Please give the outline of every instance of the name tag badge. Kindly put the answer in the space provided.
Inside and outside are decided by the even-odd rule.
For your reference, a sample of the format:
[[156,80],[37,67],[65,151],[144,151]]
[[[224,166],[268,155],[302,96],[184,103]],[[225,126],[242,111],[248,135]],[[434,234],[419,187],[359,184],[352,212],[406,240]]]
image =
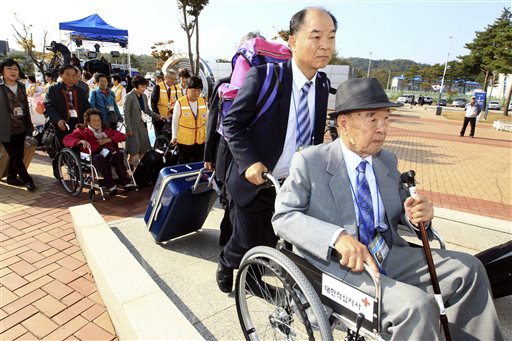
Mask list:
[[77,112],[75,109],[70,109],[69,112],[69,116],[73,118],[77,118],[78,117]]
[[23,111],[21,107],[15,107],[13,110],[14,115],[20,117],[24,116],[24,115]]
[[107,105],[107,110],[110,111],[114,111],[115,110],[113,105],[109,105],[108,107]]
[[379,232],[377,232],[375,238],[368,244],[368,248],[373,258],[378,265],[378,266],[382,266],[383,263],[387,256],[389,252],[389,248],[387,244],[382,236]]

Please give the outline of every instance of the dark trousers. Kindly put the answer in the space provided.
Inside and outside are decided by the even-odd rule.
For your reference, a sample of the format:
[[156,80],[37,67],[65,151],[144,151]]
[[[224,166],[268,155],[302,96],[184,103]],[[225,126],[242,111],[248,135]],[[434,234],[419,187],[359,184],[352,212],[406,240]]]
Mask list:
[[459,135],[464,136],[468,123],[469,121],[470,127],[470,136],[474,136],[475,130],[476,121],[476,117],[472,118],[464,117],[464,120],[462,128]]
[[93,155],[92,163],[97,170],[103,177],[105,181],[105,187],[110,188],[116,184],[113,178],[112,173],[111,167],[113,166],[115,170],[118,177],[118,182],[122,187],[128,183],[127,175],[127,171],[126,167],[124,163],[124,154],[121,152],[115,152],[115,153],[111,151],[109,155],[108,154],[106,158],[98,154]]
[[188,145],[178,144],[179,164],[183,164],[195,162],[199,162],[204,160],[204,143],[200,144]]
[[219,245],[224,246],[227,244],[232,235],[233,228],[231,222],[230,213],[231,209],[231,205],[233,205],[233,201],[229,197],[224,184],[222,191],[223,193],[219,196],[220,201],[223,206],[224,210],[224,215],[220,225]]
[[23,132],[19,134],[11,135],[9,142],[2,142],[3,145],[6,151],[9,156],[9,162],[7,176],[8,179],[15,179],[18,175],[24,183],[25,182],[32,181],[32,179],[28,173],[23,161],[24,154],[25,140],[26,133]]
[[233,233],[229,241],[225,246],[219,257],[219,261],[225,268],[232,269],[238,268],[243,257],[247,251],[256,246],[264,246],[275,247],[278,239],[275,234],[272,227],[271,220],[274,210],[274,205],[276,194],[274,188],[265,188],[260,191],[254,200],[249,203],[249,205],[243,207],[233,203],[230,211],[231,221],[233,225]]
[[116,130],[117,130],[118,122],[110,122],[109,124],[111,129]]

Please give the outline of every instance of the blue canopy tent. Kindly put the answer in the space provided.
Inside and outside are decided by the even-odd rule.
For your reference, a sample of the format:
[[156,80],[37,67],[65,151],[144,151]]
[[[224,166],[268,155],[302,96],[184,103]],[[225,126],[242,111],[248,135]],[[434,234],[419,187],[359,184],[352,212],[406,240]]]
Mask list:
[[[120,29],[109,25],[97,14],[93,14],[89,16],[78,20],[59,23],[59,29],[64,30],[71,31],[70,38],[75,41],[78,39],[85,40],[118,43],[122,48],[127,48],[128,44],[128,30]],[[128,66],[131,72],[130,54],[128,51]]]

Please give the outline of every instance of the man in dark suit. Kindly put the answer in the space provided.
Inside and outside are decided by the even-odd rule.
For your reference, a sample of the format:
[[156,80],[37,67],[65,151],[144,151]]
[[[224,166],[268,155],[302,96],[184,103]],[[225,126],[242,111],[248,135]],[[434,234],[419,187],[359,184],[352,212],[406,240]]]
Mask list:
[[83,114],[90,106],[90,105],[82,90],[76,86],[76,82],[77,70],[75,66],[71,65],[65,65],[58,71],[61,78],[61,82],[55,84],[48,89],[45,100],[45,115],[50,118],[51,122],[55,125],[57,137],[63,146],[62,141],[65,135],[75,129],[75,125],[79,123],[83,123]]
[[258,245],[275,246],[277,239],[272,229],[271,220],[275,197],[274,189],[261,187],[265,183],[263,172],[271,172],[278,179],[287,178],[292,156],[296,150],[315,144],[322,144],[326,119],[327,103],[330,85],[325,75],[317,71],[327,65],[335,48],[336,20],[329,12],[318,8],[307,8],[295,14],[290,21],[290,32],[289,45],[293,53],[293,59],[283,65],[283,75],[277,96],[266,113],[254,122],[256,103],[266,76],[266,66],[255,67],[250,70],[247,77],[223,123],[225,133],[233,159],[227,171],[227,190],[232,195],[231,221],[234,226],[233,235],[220,254],[217,272],[217,283],[221,291],[228,293],[232,290],[233,270],[238,267],[243,256],[251,248]]

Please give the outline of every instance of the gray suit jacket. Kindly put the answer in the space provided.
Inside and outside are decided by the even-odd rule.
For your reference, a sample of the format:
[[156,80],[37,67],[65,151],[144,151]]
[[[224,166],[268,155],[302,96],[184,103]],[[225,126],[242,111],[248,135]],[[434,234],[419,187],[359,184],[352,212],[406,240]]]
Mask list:
[[[354,237],[358,236],[356,215],[347,173],[339,139],[330,143],[308,148],[294,155],[289,176],[276,197],[275,212],[272,222],[276,234],[292,244],[325,261],[330,261],[330,241],[333,234],[338,228],[342,227]],[[383,235],[388,245],[409,245],[397,233],[398,222],[403,220],[403,202],[407,196],[407,192],[401,183],[396,158],[391,152],[382,151],[373,156],[373,164],[385,210],[388,229]]]

